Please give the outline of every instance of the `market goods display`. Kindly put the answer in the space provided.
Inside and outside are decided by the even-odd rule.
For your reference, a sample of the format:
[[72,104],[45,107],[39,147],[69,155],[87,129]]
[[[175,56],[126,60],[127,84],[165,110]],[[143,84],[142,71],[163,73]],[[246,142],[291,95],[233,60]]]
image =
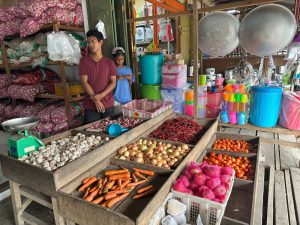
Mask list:
[[30,102],[34,102],[36,95],[40,94],[45,92],[40,84],[26,85],[24,86],[15,84],[8,87],[8,92],[9,96],[13,99],[20,99],[25,100]]
[[51,171],[53,171],[78,158],[90,151],[105,143],[109,141],[109,137],[101,138],[101,136],[97,136],[91,135],[89,136],[79,133],[74,136],[70,136],[61,140],[53,141],[49,145],[40,147],[37,151],[31,152],[28,156],[26,155],[18,159],[25,162],[45,169]]
[[148,139],[143,140],[141,139],[136,142],[126,145],[119,149],[118,152],[117,158],[124,160],[128,160],[133,161],[140,163],[150,164],[154,166],[166,168],[174,168],[177,162],[181,161],[189,152],[192,149],[186,144],[179,144],[173,145],[169,143],[163,143],[159,141]]
[[8,87],[2,87],[4,88],[0,88],[0,98],[8,98],[9,96],[8,91]]
[[143,122],[144,121],[138,118],[125,117],[121,117],[117,119],[111,119],[107,118],[96,122],[91,125],[87,130],[94,130],[101,132],[106,131],[106,128],[108,125],[116,123],[121,125],[123,128],[127,128],[129,129],[133,128]]
[[[153,171],[134,168],[130,171],[129,169],[122,167],[121,169],[113,170],[108,170],[104,171],[104,176],[100,177],[93,176],[91,177],[87,177],[82,180],[82,183],[78,189],[79,192],[82,192],[82,198],[86,201],[91,202],[95,204],[99,204],[104,207],[111,208],[119,202],[124,199],[136,188],[140,185],[148,182],[147,176],[153,176],[155,175]],[[131,198],[137,199],[151,195],[156,191],[153,185],[148,185],[141,188],[138,188],[135,195]]]
[[9,86],[11,83],[11,79],[9,75],[5,74],[0,74],[0,88],[3,88]]
[[217,165],[210,165],[206,162],[199,163],[191,162],[184,171],[183,175],[178,178],[172,188],[176,191],[183,193],[194,195],[199,197],[208,199],[215,202],[224,203],[228,193],[230,186],[232,186],[233,181],[232,177],[234,173],[233,169],[229,166],[221,167]]
[[162,125],[150,134],[149,137],[164,140],[166,140],[178,142],[189,144],[194,144],[201,138],[202,132],[203,127],[196,122],[185,118],[176,118],[169,120],[165,121]]
[[224,150],[238,152],[244,153],[255,152],[255,146],[248,142],[243,140],[238,140],[224,139],[214,140],[213,149],[216,150]]
[[204,160],[209,163],[207,164],[214,165],[218,165],[222,167],[226,167],[230,166],[231,167],[235,170],[235,174],[236,178],[247,180],[252,180],[254,179],[255,171],[255,165],[253,161],[247,157],[235,157],[224,154],[217,154],[213,152],[211,152],[208,156],[204,157]]

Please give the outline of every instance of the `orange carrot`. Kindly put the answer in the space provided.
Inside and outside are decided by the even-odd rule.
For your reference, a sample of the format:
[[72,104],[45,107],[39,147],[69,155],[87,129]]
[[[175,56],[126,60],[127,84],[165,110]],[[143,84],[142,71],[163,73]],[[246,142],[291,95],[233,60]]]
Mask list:
[[83,179],[81,183],[84,184],[92,177],[87,177]]
[[115,191],[118,187],[119,186],[115,185],[110,189],[113,191]]
[[102,200],[103,202],[104,197],[102,196],[99,197],[92,201],[92,203],[97,204],[99,204]]
[[85,184],[83,184],[79,189],[79,191],[83,191],[84,189],[88,187],[92,184],[97,181],[97,178],[95,177],[90,178]]
[[138,182],[138,180],[134,173],[132,173],[132,177],[134,182]]
[[103,193],[105,193],[109,191],[114,185],[115,184],[115,180],[107,182],[103,190]]
[[133,199],[138,199],[142,197],[147,196],[153,193],[154,189],[151,189],[147,191],[140,194],[135,195],[134,197],[133,195]]
[[143,188],[139,188],[141,189],[137,190],[138,195],[139,194],[149,190],[153,189],[153,185],[150,185]]
[[103,179],[101,178],[99,178],[98,181],[97,185],[100,189],[102,187],[103,183]]
[[148,181],[148,179],[144,176],[138,172],[134,172],[134,173],[137,177],[141,177],[140,178]]
[[104,201],[101,205],[101,206],[106,207],[106,205],[108,201]]
[[146,170],[135,168],[133,168],[133,170],[140,173],[141,174],[152,176],[154,176],[154,171]]
[[94,187],[90,189],[90,193],[96,190],[97,189],[98,189],[97,185],[95,186]]
[[88,187],[86,191],[85,192],[85,193],[83,197],[83,199],[87,197],[89,193],[90,189],[90,187]]
[[126,173],[122,173],[114,175],[109,176],[109,180],[113,180],[122,179],[122,180],[130,178],[130,173],[128,172],[124,172]]
[[112,199],[107,202],[106,207],[110,208],[112,207],[118,202],[122,200],[128,196],[129,194],[130,193],[125,193]]
[[96,189],[96,190],[90,193],[85,199],[87,201],[92,201],[97,194],[98,193],[98,189]]
[[104,172],[105,176],[109,176],[123,173],[128,172],[128,170],[127,169],[123,169],[121,170],[108,170]]
[[129,179],[127,180],[125,180],[121,185],[122,188],[126,186],[126,185],[130,183],[131,180]]
[[118,186],[119,188],[123,188],[121,186],[121,179],[119,179],[117,180]]
[[132,189],[131,187],[129,188],[123,188],[114,192],[117,194],[120,194],[127,193],[133,190]]
[[148,182],[146,180],[142,180],[134,183],[131,183],[127,184],[127,187],[134,187],[143,183]]
[[117,195],[117,193],[115,192],[109,192],[105,194],[104,197],[105,200],[109,200],[116,197]]

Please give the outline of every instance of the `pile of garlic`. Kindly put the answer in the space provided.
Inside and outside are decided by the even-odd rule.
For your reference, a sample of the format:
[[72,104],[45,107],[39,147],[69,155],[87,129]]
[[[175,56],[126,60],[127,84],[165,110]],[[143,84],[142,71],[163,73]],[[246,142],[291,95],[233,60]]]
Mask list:
[[83,134],[79,133],[74,136],[70,136],[61,140],[53,141],[49,145],[40,147],[37,151],[34,151],[18,159],[20,160],[33,165],[44,168],[50,171],[52,171],[80,157],[85,154],[89,151],[109,141],[109,137],[103,138],[99,136],[93,136],[95,135],[87,136]]

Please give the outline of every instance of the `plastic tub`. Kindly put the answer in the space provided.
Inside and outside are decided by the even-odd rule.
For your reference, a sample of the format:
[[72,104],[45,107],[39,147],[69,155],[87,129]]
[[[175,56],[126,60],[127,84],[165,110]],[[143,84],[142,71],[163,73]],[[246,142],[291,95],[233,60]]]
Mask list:
[[141,98],[146,98],[152,100],[159,100],[163,99],[161,97],[160,86],[158,85],[141,85],[140,88],[140,92]]
[[206,109],[206,117],[209,118],[217,118],[221,110],[219,107],[213,107],[207,106]]
[[220,107],[222,99],[222,94],[221,92],[217,92],[213,93],[212,92],[208,92],[207,95],[207,105],[213,107]]
[[164,87],[176,88],[180,88],[184,86],[187,82],[187,66],[185,65],[181,65],[172,64],[168,65],[163,65],[162,70],[162,83]]
[[250,105],[250,121],[253,125],[261,127],[274,127],[277,123],[280,107],[282,95],[282,88],[278,87],[270,87],[254,86],[250,89],[252,90],[251,94]]
[[162,71],[163,59],[163,55],[161,54],[153,54],[149,55],[145,55],[139,56],[140,64],[141,76],[142,82],[144,85],[148,85],[161,84],[162,80]]
[[173,107],[174,112],[182,114],[184,113],[184,103],[175,103],[174,102]]
[[152,100],[142,99],[140,100],[134,100],[122,106],[122,108],[123,116],[148,119],[153,118],[158,115],[167,110],[172,108],[173,104],[174,103],[169,102],[159,101]]
[[197,108],[197,118],[205,118],[206,116],[206,108]]
[[279,124],[284,127],[290,129],[296,130],[300,130],[300,92],[298,95],[292,92],[287,92],[283,94],[282,107],[280,115]]

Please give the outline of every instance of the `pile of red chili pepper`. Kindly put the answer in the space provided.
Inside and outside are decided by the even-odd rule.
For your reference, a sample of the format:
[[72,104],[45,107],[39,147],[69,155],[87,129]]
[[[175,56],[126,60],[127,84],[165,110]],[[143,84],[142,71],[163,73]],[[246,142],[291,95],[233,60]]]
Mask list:
[[200,138],[202,134],[201,130],[202,132],[203,127],[198,124],[197,122],[184,118],[176,118],[164,122],[162,125],[150,134],[150,137],[158,139],[166,140],[184,143],[189,144],[195,144]]

